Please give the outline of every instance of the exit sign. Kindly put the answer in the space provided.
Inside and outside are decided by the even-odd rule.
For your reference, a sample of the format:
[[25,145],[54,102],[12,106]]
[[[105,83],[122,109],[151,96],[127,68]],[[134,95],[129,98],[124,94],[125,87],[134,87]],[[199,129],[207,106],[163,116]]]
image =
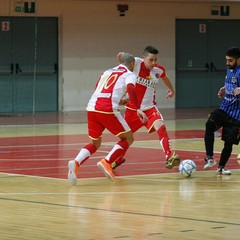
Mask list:
[[24,12],[24,7],[22,6],[15,6],[15,12]]

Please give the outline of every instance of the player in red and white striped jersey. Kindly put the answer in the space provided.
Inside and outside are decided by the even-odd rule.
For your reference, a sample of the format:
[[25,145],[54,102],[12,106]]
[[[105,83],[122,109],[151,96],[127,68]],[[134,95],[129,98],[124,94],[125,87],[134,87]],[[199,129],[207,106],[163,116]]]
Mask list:
[[[155,99],[156,87],[160,80],[162,80],[168,90],[167,98],[172,98],[175,94],[174,89],[166,73],[165,68],[157,63],[158,55],[158,51],[155,47],[151,46],[147,46],[143,53],[143,58],[135,57],[135,61],[134,72],[137,78],[136,89],[138,101],[140,105],[140,107],[147,116],[149,120],[145,123],[142,123],[137,116],[136,111],[134,108],[134,104],[130,101],[126,106],[125,118],[132,131],[135,132],[143,126],[145,126],[149,133],[156,132],[161,146],[165,154],[166,158],[166,168],[170,169],[180,164],[180,158],[172,152],[170,142],[164,121],[163,117],[157,107]],[[125,161],[125,158],[120,158],[112,164],[113,169],[114,169]],[[122,53],[119,53],[117,57],[119,62]]]
[[105,129],[120,138],[119,142],[115,144],[113,148],[107,156],[96,164],[109,179],[114,181],[115,177],[112,171],[111,164],[116,160],[123,157],[127,150],[134,140],[132,132],[126,121],[119,111],[119,105],[123,97],[127,93],[130,97],[130,99],[133,104],[133,107],[138,117],[141,122],[147,122],[147,117],[140,108],[135,90],[136,77],[132,72],[134,67],[135,59],[130,53],[123,53],[120,59],[120,65],[106,71],[102,74],[97,82],[95,90],[87,106],[89,136],[92,140],[92,142],[83,147],[74,160],[69,161],[68,166],[69,170],[68,175],[69,182],[73,185],[76,185],[77,181],[77,173],[80,165],[86,161],[101,145],[102,134]]

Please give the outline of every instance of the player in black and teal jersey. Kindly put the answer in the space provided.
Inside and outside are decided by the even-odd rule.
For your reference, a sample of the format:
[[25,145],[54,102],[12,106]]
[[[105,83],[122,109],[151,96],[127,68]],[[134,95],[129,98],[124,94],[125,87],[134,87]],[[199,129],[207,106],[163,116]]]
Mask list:
[[225,86],[219,89],[218,96],[223,99],[223,100],[219,108],[210,113],[209,117],[206,123],[205,135],[204,139],[205,143],[206,154],[204,170],[209,169],[218,163],[214,160],[214,151],[213,153],[214,145],[214,132],[221,128],[222,128],[222,139],[224,142],[224,147],[222,150],[218,166],[217,174],[222,175],[231,175],[231,171],[225,168],[225,166],[230,157],[232,152],[233,144],[238,145],[240,140],[240,49],[235,47],[231,47],[225,54],[227,69],[227,73],[225,79]]

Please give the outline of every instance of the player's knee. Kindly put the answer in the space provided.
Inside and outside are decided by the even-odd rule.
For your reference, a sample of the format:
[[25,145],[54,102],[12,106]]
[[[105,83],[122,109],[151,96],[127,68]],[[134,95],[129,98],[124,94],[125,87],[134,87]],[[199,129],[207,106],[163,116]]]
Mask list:
[[127,139],[129,146],[134,142],[134,138],[133,135],[130,135],[128,139]]
[[216,130],[216,125],[214,121],[212,119],[208,119],[206,123],[205,122],[206,132],[212,132],[212,133],[216,131],[217,129]]

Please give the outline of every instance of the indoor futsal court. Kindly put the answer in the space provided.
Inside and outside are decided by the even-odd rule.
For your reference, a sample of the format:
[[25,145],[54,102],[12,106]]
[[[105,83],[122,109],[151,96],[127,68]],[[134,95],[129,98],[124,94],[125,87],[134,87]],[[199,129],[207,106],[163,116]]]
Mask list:
[[[123,240],[190,239],[239,239],[240,229],[240,209],[239,205],[240,183],[240,170],[236,158],[240,150],[240,146],[234,146],[233,153],[226,167],[233,172],[231,176],[216,176],[217,165],[209,171],[203,171],[205,153],[203,139],[206,119],[211,109],[164,109],[160,111],[164,116],[172,147],[182,160],[191,159],[197,164],[197,170],[192,177],[186,178],[179,173],[178,168],[170,169],[165,169],[165,158],[155,134],[148,134],[144,128],[135,134],[135,141],[126,154],[127,162],[115,170],[117,178],[115,183],[109,181],[95,164],[106,155],[117,139],[108,132],[104,132],[102,145],[98,152],[80,167],[77,186],[71,186],[67,179],[68,161],[73,159],[84,145],[89,142],[85,112],[48,113],[1,115],[0,120],[0,203],[1,222],[0,227],[0,240],[17,239],[57,240],[62,239],[98,240],[119,239]],[[218,162],[223,145],[221,138],[221,132],[217,132],[215,137],[215,157]]]

